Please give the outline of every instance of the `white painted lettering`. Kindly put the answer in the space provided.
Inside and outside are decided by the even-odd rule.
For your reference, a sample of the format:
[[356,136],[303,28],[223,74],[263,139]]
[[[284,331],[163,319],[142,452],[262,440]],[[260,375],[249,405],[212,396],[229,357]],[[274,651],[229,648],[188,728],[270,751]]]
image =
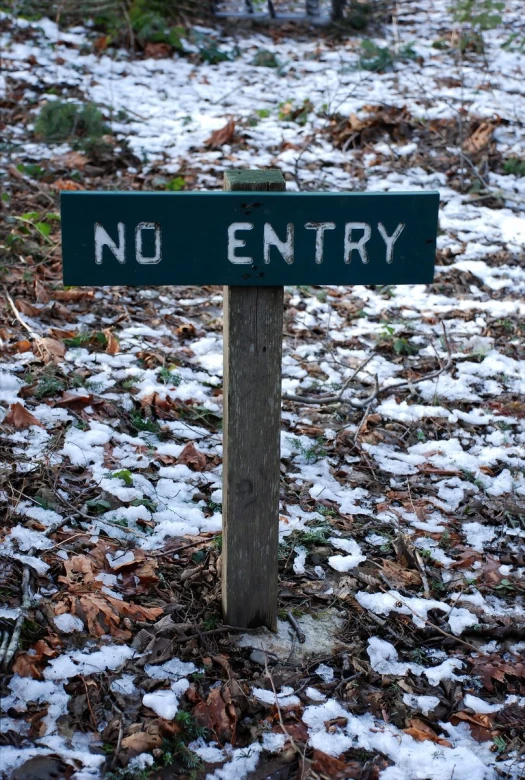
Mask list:
[[[136,226],[135,237],[135,247],[136,259],[138,263],[147,265],[152,264],[158,264],[161,260],[161,234],[160,225],[150,222],[141,222]],[[143,251],[143,230],[154,230],[155,246],[155,254],[152,256],[144,256]]]
[[[362,222],[350,222],[345,224],[344,253],[344,262],[348,264],[351,262],[352,251],[355,249],[359,252],[361,259],[364,264],[368,264],[368,257],[365,245],[371,237],[371,228],[369,224]],[[363,236],[357,241],[352,241],[352,230],[363,230]]]
[[316,230],[316,247],[315,262],[320,265],[323,261],[324,245],[324,232],[327,230],[332,230],[336,228],[336,224],[333,222],[309,222],[305,224],[305,228],[309,230]]
[[119,222],[117,226],[118,236],[118,244],[112,239],[103,226],[99,223],[95,223],[95,230],[94,234],[95,240],[95,261],[98,265],[102,263],[104,246],[107,246],[121,264],[126,263],[125,254],[125,228],[124,223]]
[[395,242],[405,227],[405,223],[399,223],[397,227],[392,236],[388,236],[387,232],[382,223],[378,223],[378,228],[379,232],[384,240],[386,245],[386,261],[389,265],[393,260],[393,251]]
[[281,241],[270,223],[265,223],[264,230],[264,264],[270,263],[270,250],[271,246],[275,246],[283,257],[286,263],[291,264],[294,262],[294,225],[288,222],[287,229],[287,236],[286,241]]
[[240,230],[252,230],[254,226],[253,223],[243,222],[235,222],[230,225],[228,229],[228,259],[231,263],[238,264],[250,264],[253,262],[253,258],[248,256],[240,257],[236,255],[236,249],[241,248],[246,246],[246,240],[236,238],[236,232]]

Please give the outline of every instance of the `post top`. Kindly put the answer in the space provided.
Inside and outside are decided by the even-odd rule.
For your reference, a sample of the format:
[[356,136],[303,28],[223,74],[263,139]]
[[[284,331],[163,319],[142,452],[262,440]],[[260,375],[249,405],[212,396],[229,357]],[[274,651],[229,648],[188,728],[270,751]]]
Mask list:
[[254,190],[265,191],[281,191],[285,189],[285,180],[280,170],[276,169],[269,169],[267,170],[234,170],[225,172],[224,177],[224,187],[225,191]]

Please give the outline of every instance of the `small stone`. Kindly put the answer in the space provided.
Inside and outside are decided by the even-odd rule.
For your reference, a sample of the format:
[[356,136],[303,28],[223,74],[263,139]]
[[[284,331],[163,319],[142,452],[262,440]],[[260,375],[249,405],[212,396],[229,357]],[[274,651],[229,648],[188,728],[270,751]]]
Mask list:
[[265,667],[266,658],[266,654],[262,651],[258,649],[253,649],[250,655],[250,660],[255,663],[261,666]]

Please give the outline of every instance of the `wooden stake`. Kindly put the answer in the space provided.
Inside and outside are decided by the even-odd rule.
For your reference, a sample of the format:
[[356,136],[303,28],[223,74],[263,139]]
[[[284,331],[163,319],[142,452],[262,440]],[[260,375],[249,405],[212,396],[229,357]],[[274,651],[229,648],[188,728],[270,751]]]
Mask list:
[[[284,287],[224,287],[224,410],[222,599],[225,622],[233,626],[251,628],[262,626],[275,630],[277,625],[278,546],[280,463],[281,371]],[[286,187],[282,173],[274,171],[233,171],[225,174],[224,191],[283,191]]]

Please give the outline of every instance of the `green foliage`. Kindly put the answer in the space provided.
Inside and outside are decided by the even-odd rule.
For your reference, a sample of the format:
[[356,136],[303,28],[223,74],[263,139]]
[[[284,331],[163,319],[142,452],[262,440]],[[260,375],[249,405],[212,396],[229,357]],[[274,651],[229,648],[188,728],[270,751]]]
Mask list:
[[103,499],[94,499],[86,501],[86,508],[91,512],[95,514],[101,514],[111,509],[111,504]]
[[134,428],[138,431],[144,432],[157,433],[160,431],[160,427],[159,423],[155,420],[142,416],[140,412],[133,412],[130,416],[131,422]]
[[515,51],[523,54],[525,51],[525,35],[521,35],[520,33],[513,33],[505,42],[502,46],[503,49],[507,51]]
[[345,12],[344,23],[355,30],[363,30],[367,25],[369,20],[369,16],[372,9],[369,4],[354,0],[350,0],[347,4],[347,8]]
[[109,129],[105,124],[101,113],[94,103],[90,102],[82,104],[57,100],[47,103],[41,108],[35,123],[35,135],[48,142],[69,142],[73,147],[91,151],[103,145],[102,136],[108,133]]
[[417,354],[419,350],[416,346],[412,344],[405,338],[393,338],[393,346],[394,352],[398,355],[405,355],[409,356]]
[[300,125],[305,125],[308,119],[309,115],[313,112],[314,108],[313,104],[308,98],[299,104],[296,104],[292,101],[286,101],[280,104],[279,105],[279,119],[286,121],[293,121]]
[[184,177],[180,176],[172,179],[168,182],[165,188],[168,191],[177,192],[183,190],[185,187],[186,182]]
[[110,475],[110,478],[122,479],[128,487],[133,485],[133,480],[132,475],[130,471],[126,469],[118,471],[114,472]]
[[295,453],[300,455],[305,459],[306,463],[314,463],[321,458],[326,456],[326,450],[324,447],[324,442],[322,437],[320,435],[311,446],[306,446],[300,441],[293,439],[289,440],[292,447]]
[[160,369],[159,374],[159,381],[166,385],[169,385],[177,387],[181,384],[182,378],[179,374],[173,372],[173,367],[169,367],[165,365]]
[[331,532],[330,528],[326,526],[318,526],[310,529],[298,532],[297,537],[297,542],[302,545],[307,546],[323,545],[327,543],[327,539]]
[[501,12],[505,9],[505,4],[500,0],[456,0],[455,4],[450,8],[454,21],[460,24],[468,24],[475,30],[479,32],[494,29],[503,22]]
[[44,168],[37,164],[25,164],[19,163],[16,167],[19,172],[32,178],[37,179],[41,178],[46,172]]
[[240,49],[236,45],[230,50],[221,50],[216,40],[211,36],[199,31],[193,30],[188,38],[197,46],[199,59],[203,62],[213,65],[225,61],[232,61],[240,56]]
[[399,52],[395,53],[387,47],[380,47],[371,40],[366,38],[362,41],[359,62],[360,68],[371,71],[378,72],[382,72],[392,69],[395,63],[399,61],[404,62],[416,59],[416,54],[411,44],[407,44],[401,47]]
[[515,158],[509,158],[503,162],[503,168],[504,172],[508,174],[512,174],[518,177],[525,177],[525,159]]
[[39,381],[33,393],[34,397],[38,399],[55,395],[56,394],[64,389],[64,384],[56,377],[52,375],[44,375]]
[[182,50],[181,38],[185,32],[183,27],[170,25],[167,19],[168,4],[147,0],[134,0],[129,11],[130,23],[137,41],[143,48],[148,43],[167,43],[177,50]]
[[22,232],[26,234],[36,233],[39,237],[44,239],[48,243],[52,245],[53,241],[50,239],[50,235],[52,228],[50,222],[59,218],[57,214],[50,213],[43,217],[37,212],[32,211],[24,213],[20,216],[15,216],[12,218],[23,224]]
[[278,59],[274,53],[268,50],[264,49],[260,49],[256,54],[251,62],[252,65],[260,67],[276,68],[280,68],[280,63]]
[[97,331],[91,332],[82,332],[77,334],[73,337],[63,339],[63,343],[70,348],[91,347],[106,348],[107,344],[107,337],[103,332]]

